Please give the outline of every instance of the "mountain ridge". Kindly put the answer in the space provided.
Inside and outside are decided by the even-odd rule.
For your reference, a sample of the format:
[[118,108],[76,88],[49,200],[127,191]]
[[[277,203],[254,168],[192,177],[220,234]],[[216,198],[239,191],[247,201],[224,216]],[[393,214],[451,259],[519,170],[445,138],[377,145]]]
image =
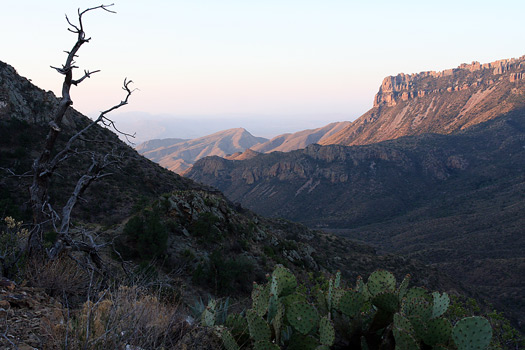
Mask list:
[[267,140],[266,138],[256,137],[243,128],[235,128],[217,132],[213,134],[191,140],[167,139],[149,141],[138,146],[137,149],[142,155],[168,169],[177,173],[181,173],[187,169],[197,160],[204,157],[213,155],[224,156],[238,152],[243,152],[244,150]]
[[401,74],[385,77],[375,97],[373,107],[347,127],[331,137],[318,142],[323,145],[336,144],[351,145],[368,144],[397,138],[402,136],[417,135],[424,133],[451,133],[491,119],[522,106],[525,94],[523,84],[525,77],[525,56],[517,58],[499,60],[491,63],[482,64],[475,62],[439,72],[430,71],[413,74]]

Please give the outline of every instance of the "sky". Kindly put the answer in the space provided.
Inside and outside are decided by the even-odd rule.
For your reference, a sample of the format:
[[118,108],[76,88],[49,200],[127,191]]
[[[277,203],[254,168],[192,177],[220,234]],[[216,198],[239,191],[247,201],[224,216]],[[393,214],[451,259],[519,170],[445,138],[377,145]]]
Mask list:
[[[178,120],[189,117],[194,123],[220,125],[220,119],[234,119],[233,124],[284,125],[281,129],[295,131],[340,120],[354,120],[369,109],[383,78],[389,75],[446,69],[474,61],[485,63],[504,58],[519,57],[525,54],[523,45],[525,1],[445,0],[439,1],[267,0],[115,0],[114,14],[101,11],[89,12],[84,19],[85,31],[92,41],[82,47],[77,62],[80,69],[101,70],[72,91],[74,107],[89,116],[120,101],[124,95],[120,88],[125,77],[133,80],[136,91],[121,114],[142,122],[142,127],[147,127],[147,120]],[[10,64],[39,87],[60,94],[61,77],[48,66],[60,66],[77,38],[67,30],[66,15],[75,22],[77,9],[101,5],[100,1],[78,0],[21,0],[10,2],[0,13],[0,60]],[[163,136],[183,137],[175,134]]]

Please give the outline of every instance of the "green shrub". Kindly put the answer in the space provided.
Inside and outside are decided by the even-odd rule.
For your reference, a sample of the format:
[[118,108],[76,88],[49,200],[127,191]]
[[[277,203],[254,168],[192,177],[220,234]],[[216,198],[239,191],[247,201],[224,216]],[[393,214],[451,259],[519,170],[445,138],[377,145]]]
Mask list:
[[160,256],[164,254],[167,248],[168,231],[157,212],[153,211],[145,211],[143,214],[132,217],[125,226],[124,231],[125,235],[130,239],[133,248],[141,259],[149,260]]
[[190,225],[190,233],[196,237],[200,238],[202,243],[216,243],[222,241],[222,235],[220,229],[215,225],[221,222],[219,218],[213,214],[209,212],[204,212],[199,215],[198,219]]
[[247,258],[243,256],[232,258],[224,258],[223,254],[219,251],[213,251],[206,263],[198,265],[193,274],[193,282],[214,290],[216,294],[223,295],[227,293],[235,291],[244,292],[248,292],[253,278],[254,268],[254,264]]

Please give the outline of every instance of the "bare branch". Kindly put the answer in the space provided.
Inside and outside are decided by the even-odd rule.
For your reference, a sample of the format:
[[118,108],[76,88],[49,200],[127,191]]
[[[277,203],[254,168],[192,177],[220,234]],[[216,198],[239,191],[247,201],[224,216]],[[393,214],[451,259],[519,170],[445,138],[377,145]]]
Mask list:
[[30,177],[32,176],[31,171],[28,171],[22,174],[16,174],[12,169],[8,168],[0,167],[0,170],[2,170],[8,173],[10,177],[18,177],[16,178]]
[[85,73],[84,76],[77,80],[72,80],[72,82],[71,83],[76,86],[77,85],[81,83],[84,79],[89,78],[92,76],[90,75],[100,72],[100,70],[96,70],[91,72],[89,70],[85,70],[84,73]]

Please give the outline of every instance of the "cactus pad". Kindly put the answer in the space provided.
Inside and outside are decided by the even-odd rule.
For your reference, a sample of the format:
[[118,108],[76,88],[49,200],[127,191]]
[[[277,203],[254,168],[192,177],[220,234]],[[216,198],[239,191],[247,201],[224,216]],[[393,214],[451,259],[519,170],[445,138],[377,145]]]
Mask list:
[[362,307],[366,300],[361,292],[352,290],[347,290],[340,299],[339,304],[339,310],[344,314],[350,317],[356,317],[360,312]]
[[280,350],[280,347],[277,345],[269,341],[265,340],[261,341],[259,341],[255,342],[254,346],[254,350]]
[[405,296],[408,290],[409,283],[411,278],[411,274],[407,274],[404,278],[400,285],[398,289],[398,295],[400,300]]
[[332,290],[332,303],[331,308],[334,309],[339,309],[340,307],[340,301],[342,297],[346,292],[345,290],[339,288]]
[[395,342],[395,349],[398,350],[418,350],[420,349],[418,344],[414,337],[407,332],[403,330],[394,327],[393,331]]
[[475,316],[465,318],[457,322],[452,331],[452,337],[458,349],[459,350],[482,350],[487,348],[492,338],[492,329],[488,320],[482,317]]
[[385,270],[376,270],[370,275],[368,279],[367,286],[369,292],[372,297],[382,292],[391,292],[395,291],[396,285],[396,281],[395,276],[391,273]]
[[432,303],[425,298],[421,297],[414,297],[404,303],[403,307],[403,311],[405,315],[409,317],[412,316],[416,316],[420,318],[425,321],[431,318],[432,314],[433,307]]
[[307,303],[301,302],[296,302],[292,304],[287,308],[286,313],[288,321],[293,327],[301,333],[306,335],[317,325],[319,316],[315,307]]
[[450,338],[452,330],[452,326],[448,320],[443,318],[438,318],[429,320],[426,325],[426,331],[422,339],[427,345],[434,346],[438,344],[447,344]]
[[326,317],[322,317],[319,323],[319,328],[320,340],[321,344],[329,346],[333,345],[333,344],[335,340],[335,331],[333,326],[330,320],[325,316]]
[[408,302],[409,302],[414,298],[422,298],[428,301],[432,301],[432,297],[431,297],[426,289],[419,287],[414,287],[409,289],[405,295],[404,299]]
[[[326,294],[320,289],[318,289],[315,295],[316,297],[316,304],[320,314],[326,314],[329,312],[328,303],[328,295],[324,295]],[[331,303],[331,298],[330,301]]]
[[341,276],[341,272],[338,270],[336,273],[334,284],[335,289],[340,287]]
[[273,326],[275,334],[276,342],[279,343],[281,334],[281,328],[283,324],[283,321],[285,313],[285,308],[283,304],[279,299],[277,302],[277,310],[275,316],[271,322]]
[[266,322],[252,310],[248,310],[246,313],[246,317],[248,322],[248,326],[250,335],[255,341],[266,340],[270,340],[271,334],[270,328]]
[[388,312],[393,313],[397,311],[399,307],[399,300],[397,294],[390,292],[382,292],[373,297],[372,302],[378,308]]
[[295,277],[292,272],[288,269],[281,265],[277,265],[275,269],[272,274],[272,280],[271,285],[272,293],[278,296],[278,297],[287,295],[293,292],[297,285],[297,281]]
[[444,314],[447,310],[449,306],[450,302],[450,300],[446,292],[441,295],[439,292],[434,292],[432,293],[433,299],[433,307],[432,318],[436,318],[439,317]]
[[205,326],[213,326],[215,325],[216,315],[216,305],[217,303],[215,299],[210,299],[207,306],[202,314],[201,319],[202,324]]
[[400,313],[395,313],[393,319],[393,326],[399,329],[401,329],[407,331],[408,333],[412,333],[413,332],[413,328],[411,323],[410,322],[404,315]]
[[240,348],[236,342],[232,335],[228,330],[224,330],[222,333],[221,337],[223,344],[226,349],[227,350],[239,350]]

